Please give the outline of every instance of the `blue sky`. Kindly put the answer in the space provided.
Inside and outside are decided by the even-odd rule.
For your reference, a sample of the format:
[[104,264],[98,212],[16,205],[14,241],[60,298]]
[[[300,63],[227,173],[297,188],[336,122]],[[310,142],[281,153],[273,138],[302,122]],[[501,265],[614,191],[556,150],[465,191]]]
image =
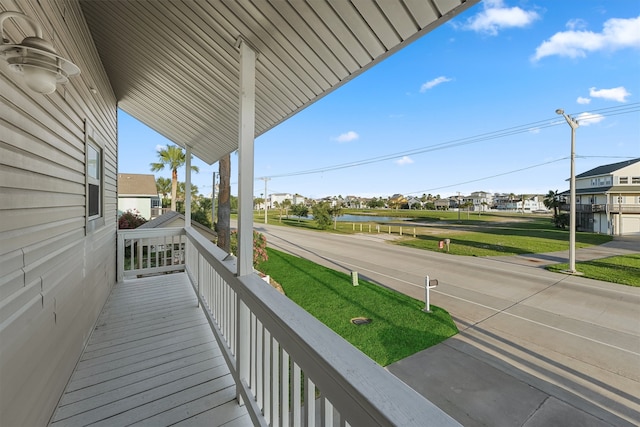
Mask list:
[[[533,194],[568,189],[571,127],[554,110],[561,108],[581,122],[576,134],[576,174],[604,164],[640,157],[640,2],[633,0],[606,1],[602,0],[487,0],[428,34],[255,140],[255,197],[265,192],[262,177],[269,177],[267,193],[296,193],[315,198],[335,195],[376,196],[436,194],[444,196],[475,191]],[[119,112],[119,172],[124,173],[152,173],[148,164],[157,160],[156,148],[171,142],[124,113]],[[194,160],[201,170],[191,178],[202,194],[211,194],[212,173],[219,167]],[[235,183],[237,155],[232,154],[232,194],[237,194]],[[155,175],[170,177],[170,170]],[[179,171],[180,180],[184,180],[184,171]]]

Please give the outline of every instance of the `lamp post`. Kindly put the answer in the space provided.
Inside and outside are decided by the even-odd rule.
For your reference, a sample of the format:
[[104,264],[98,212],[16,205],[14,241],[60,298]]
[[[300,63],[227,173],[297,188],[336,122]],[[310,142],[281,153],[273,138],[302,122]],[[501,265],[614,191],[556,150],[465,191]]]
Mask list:
[[571,145],[570,168],[570,237],[569,260],[569,266],[568,271],[571,275],[576,273],[575,264],[575,243],[576,221],[576,200],[575,177],[575,132],[579,125],[578,121],[565,113],[563,109],[556,109],[556,114],[563,116],[571,128]]

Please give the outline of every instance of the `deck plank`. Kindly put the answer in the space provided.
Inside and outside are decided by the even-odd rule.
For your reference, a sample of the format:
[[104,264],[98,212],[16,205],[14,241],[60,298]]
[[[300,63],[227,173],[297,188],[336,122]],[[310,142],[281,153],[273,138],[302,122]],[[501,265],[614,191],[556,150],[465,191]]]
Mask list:
[[165,426],[177,424],[185,426],[233,424],[243,426],[252,425],[245,407],[237,405],[235,384],[202,311],[196,305],[196,298],[185,273],[128,280],[115,286],[100,316],[83,354],[60,401],[51,423],[51,427],[98,425],[112,426],[141,425]]

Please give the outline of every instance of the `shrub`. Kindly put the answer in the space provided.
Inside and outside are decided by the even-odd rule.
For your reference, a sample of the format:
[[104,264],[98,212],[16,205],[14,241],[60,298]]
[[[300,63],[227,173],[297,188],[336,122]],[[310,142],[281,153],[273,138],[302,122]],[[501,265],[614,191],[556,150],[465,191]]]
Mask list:
[[[267,244],[266,238],[263,234],[253,230],[253,265],[255,269],[260,263],[268,260],[268,255],[266,250]],[[238,240],[237,231],[231,231],[231,240],[230,244],[232,253],[237,254],[238,246]]]
[[131,211],[133,210],[128,210],[122,214],[118,220],[118,229],[134,229],[147,222],[147,220],[143,217],[140,214],[137,210]]

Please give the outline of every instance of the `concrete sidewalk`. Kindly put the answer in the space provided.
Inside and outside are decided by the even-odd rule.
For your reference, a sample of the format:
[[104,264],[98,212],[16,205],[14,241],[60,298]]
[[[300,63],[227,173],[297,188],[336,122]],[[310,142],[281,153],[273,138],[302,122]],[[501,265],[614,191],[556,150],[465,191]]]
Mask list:
[[[626,255],[640,252],[640,235],[629,235],[627,236],[615,236],[613,241],[600,245],[576,249],[576,261],[579,262],[622,255]],[[544,267],[551,264],[563,263],[567,263],[569,259],[569,249],[557,252],[534,254],[528,254],[513,256],[491,256],[486,258],[520,265],[531,266]]]

